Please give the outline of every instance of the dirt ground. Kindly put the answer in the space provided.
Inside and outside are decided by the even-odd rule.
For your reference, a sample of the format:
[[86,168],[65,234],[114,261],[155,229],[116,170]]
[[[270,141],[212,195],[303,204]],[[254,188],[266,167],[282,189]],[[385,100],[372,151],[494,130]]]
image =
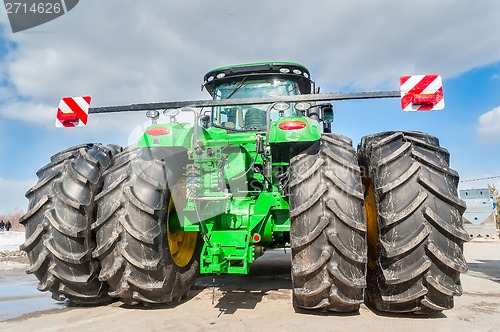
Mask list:
[[226,331],[230,330],[249,331],[391,331],[395,330],[436,332],[441,331],[496,331],[500,330],[500,240],[476,241],[465,243],[465,255],[469,264],[469,272],[462,276],[464,294],[456,299],[454,309],[430,317],[414,315],[390,315],[374,311],[363,304],[358,314],[313,314],[293,311],[291,300],[290,256],[282,251],[271,251],[254,263],[251,276],[221,276],[215,278],[215,288],[212,277],[200,277],[188,300],[175,307],[128,307],[119,302],[100,307],[84,308],[68,308],[27,315],[22,317],[0,323],[1,331],[200,331]]

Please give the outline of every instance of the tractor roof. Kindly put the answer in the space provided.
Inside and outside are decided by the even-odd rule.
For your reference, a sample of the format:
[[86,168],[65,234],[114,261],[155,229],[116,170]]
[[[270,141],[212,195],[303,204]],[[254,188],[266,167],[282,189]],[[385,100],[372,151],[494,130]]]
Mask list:
[[306,94],[311,92],[311,85],[310,74],[307,68],[300,64],[293,62],[259,62],[257,63],[241,64],[216,68],[208,72],[204,77],[204,86],[212,96],[216,86],[223,83],[242,79],[246,77],[252,76],[258,79],[273,76],[284,77],[298,82],[301,93]]

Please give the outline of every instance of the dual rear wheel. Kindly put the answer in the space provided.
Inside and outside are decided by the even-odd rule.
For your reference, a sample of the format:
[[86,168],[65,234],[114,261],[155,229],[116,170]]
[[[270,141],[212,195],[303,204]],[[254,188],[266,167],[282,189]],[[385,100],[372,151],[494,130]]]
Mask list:
[[178,303],[186,296],[193,285],[199,269],[199,255],[201,244],[197,233],[182,232],[177,211],[184,207],[185,188],[173,164],[186,156],[180,152],[167,160],[153,157],[149,149],[137,148],[127,150],[115,157],[115,163],[104,175],[104,185],[102,191],[95,197],[98,207],[97,218],[92,227],[96,234],[96,247],[92,255],[102,264],[99,278],[110,286],[110,295],[128,304],[145,303],[143,304]]
[[291,232],[293,299],[295,308],[330,310],[344,312],[357,310],[367,295],[368,304],[380,311],[430,313],[452,308],[454,296],[461,295],[460,273],[468,271],[463,254],[463,243],[469,239],[462,226],[462,215],[466,206],[457,196],[458,174],[449,167],[449,152],[441,147],[435,137],[416,132],[385,132],[363,138],[357,152],[352,148],[351,141],[342,136],[334,134],[324,135],[318,143],[291,160]]
[[30,201],[28,212],[20,219],[26,228],[26,242],[20,247],[27,252],[30,263],[27,273],[34,273],[40,282],[38,288],[42,291],[50,291],[56,300],[69,300],[76,305],[91,305],[110,302],[117,297],[127,304],[179,303],[194,283],[198,271],[201,243],[197,233],[182,232],[177,211],[183,208],[183,181],[178,181],[181,177],[168,166],[186,162],[181,151],[170,157],[174,162],[152,157],[148,149],[130,148],[123,150],[116,146],[105,147],[99,144],[88,144],[69,149],[53,156],[50,163],[38,171],[39,181],[26,195]]
[[54,155],[49,164],[40,169],[37,173],[39,179],[37,184],[26,193],[29,203],[28,212],[19,220],[25,227],[26,241],[19,247],[27,253],[30,264],[27,272],[35,275],[39,281],[38,289],[42,291],[51,291],[53,299],[60,300],[70,299],[74,304],[98,304],[112,300],[108,295],[108,285],[98,278],[100,267],[98,261],[92,258],[92,252],[95,247],[95,240],[90,225],[96,216],[97,208],[94,198],[103,186],[103,174],[112,163],[113,157],[121,148],[114,146],[103,146],[99,144],[87,144],[74,147]]

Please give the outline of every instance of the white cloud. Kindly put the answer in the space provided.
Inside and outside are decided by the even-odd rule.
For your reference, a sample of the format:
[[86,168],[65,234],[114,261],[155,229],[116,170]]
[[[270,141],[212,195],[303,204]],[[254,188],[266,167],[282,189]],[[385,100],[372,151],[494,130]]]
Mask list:
[[477,133],[480,139],[486,142],[500,142],[500,106],[490,111],[483,114],[479,117],[478,122],[477,129]]
[[39,103],[35,103],[31,101],[24,102],[16,101],[12,101],[2,106],[0,113],[7,118],[13,119],[17,119],[23,121],[33,123],[43,124],[47,124],[50,120],[53,125],[55,122],[55,111],[49,106]]
[[[92,95],[92,106],[208,98],[208,94],[199,90],[205,72],[217,66],[257,61],[298,61],[309,67],[316,81],[325,93],[350,88],[363,90],[396,89],[401,74],[440,73],[446,79],[472,69],[500,61],[500,19],[500,0],[469,1],[458,4],[452,0],[411,0],[405,1],[383,0],[327,0],[307,1],[295,0],[253,1],[249,2],[228,0],[187,2],[158,0],[139,1],[125,0],[84,0],[64,16],[35,28],[12,35],[5,11],[0,11],[0,35],[10,43],[7,52],[0,61],[0,116],[52,128],[59,99],[64,96]],[[93,141],[106,135],[117,137],[111,141],[124,145],[137,139],[142,129],[133,131],[146,120],[142,114],[91,115],[88,127],[71,130],[51,128],[40,141],[56,137],[61,145],[81,141]],[[484,140],[500,140],[500,110],[497,108],[479,117],[477,131]],[[8,200],[23,198],[24,192],[32,183],[0,179],[0,207],[20,205]]]
[[[62,17],[41,26],[15,34],[10,33],[6,14],[0,15],[0,21],[4,26],[4,38],[17,44],[5,57],[2,76],[8,78],[12,90],[0,91],[4,104],[11,104],[0,111],[6,117],[52,125],[52,118],[61,96],[91,95],[95,106],[172,100],[203,99],[209,96],[198,89],[204,73],[212,68],[229,64],[273,60],[297,61],[307,65],[324,92],[349,86],[364,90],[384,88],[396,89],[400,74],[436,72],[448,77],[500,60],[500,34],[492,32],[500,30],[500,1],[481,1],[459,5],[452,0],[436,2],[431,0],[409,1],[318,1],[310,2],[295,0],[240,2],[221,0],[215,5],[211,2],[197,2],[196,6],[180,2],[157,0],[142,2],[127,0],[86,0]],[[128,127],[133,116],[118,115],[99,119],[121,129]],[[23,96],[21,103],[11,95]]]
[[[75,134],[76,131],[84,136],[90,136],[96,133],[111,133],[125,135],[129,133],[141,123],[145,120],[147,120],[143,113],[135,113],[107,114],[96,114],[90,115],[88,125],[84,127],[74,128],[63,128],[53,129],[62,132]],[[6,118],[20,120],[29,123],[37,124],[46,128],[51,129],[55,127],[56,116],[56,112],[58,105],[58,101],[52,105],[39,103],[35,103],[31,101],[22,102],[18,101],[13,101],[4,105],[0,110],[0,114]],[[0,87],[0,99],[2,90]]]
[[[388,68],[407,69],[413,67],[444,68],[447,74],[454,74],[469,68],[499,59],[500,52],[491,42],[500,41],[498,34],[492,33],[500,24],[496,18],[500,4],[494,1],[483,1],[458,7],[454,1],[405,1],[340,2],[322,1],[311,2],[297,1],[282,1],[245,3],[223,0],[216,6],[208,2],[201,2],[194,6],[158,0],[139,5],[132,0],[108,1],[87,0],[63,17],[31,30],[9,36],[20,45],[11,59],[10,71],[23,93],[47,96],[47,88],[50,93],[61,94],[55,87],[90,87],[89,81],[100,86],[112,82],[105,93],[118,92],[122,89],[142,87],[137,93],[157,97],[163,86],[173,86],[178,79],[192,83],[200,83],[202,73],[214,66],[236,62],[291,57],[309,61],[315,67],[328,69],[324,74],[332,82],[343,84],[353,81],[371,81],[378,83],[392,78],[389,73],[371,77],[374,71],[386,72]],[[41,88],[45,81],[54,83],[49,87]]]
[[12,180],[8,179],[0,178],[0,213],[7,213],[11,211],[15,210],[19,208],[25,210],[27,209],[28,204],[28,200],[24,196],[27,190],[31,188],[36,182],[35,180]]

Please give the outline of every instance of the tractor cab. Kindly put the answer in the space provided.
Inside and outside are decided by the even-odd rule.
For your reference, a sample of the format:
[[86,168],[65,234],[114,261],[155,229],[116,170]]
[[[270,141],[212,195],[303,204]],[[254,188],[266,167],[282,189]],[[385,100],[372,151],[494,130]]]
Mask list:
[[[313,85],[308,70],[300,64],[286,62],[264,63],[248,64],[216,68],[205,75],[203,87],[209,92],[214,100],[249,98],[268,98],[304,94],[310,93]],[[267,112],[270,112],[270,120],[274,121],[283,116],[298,116],[298,112],[293,105],[286,110],[269,110],[270,104],[253,104],[237,106],[218,106],[212,108],[212,125],[221,128],[231,131],[266,131]]]

